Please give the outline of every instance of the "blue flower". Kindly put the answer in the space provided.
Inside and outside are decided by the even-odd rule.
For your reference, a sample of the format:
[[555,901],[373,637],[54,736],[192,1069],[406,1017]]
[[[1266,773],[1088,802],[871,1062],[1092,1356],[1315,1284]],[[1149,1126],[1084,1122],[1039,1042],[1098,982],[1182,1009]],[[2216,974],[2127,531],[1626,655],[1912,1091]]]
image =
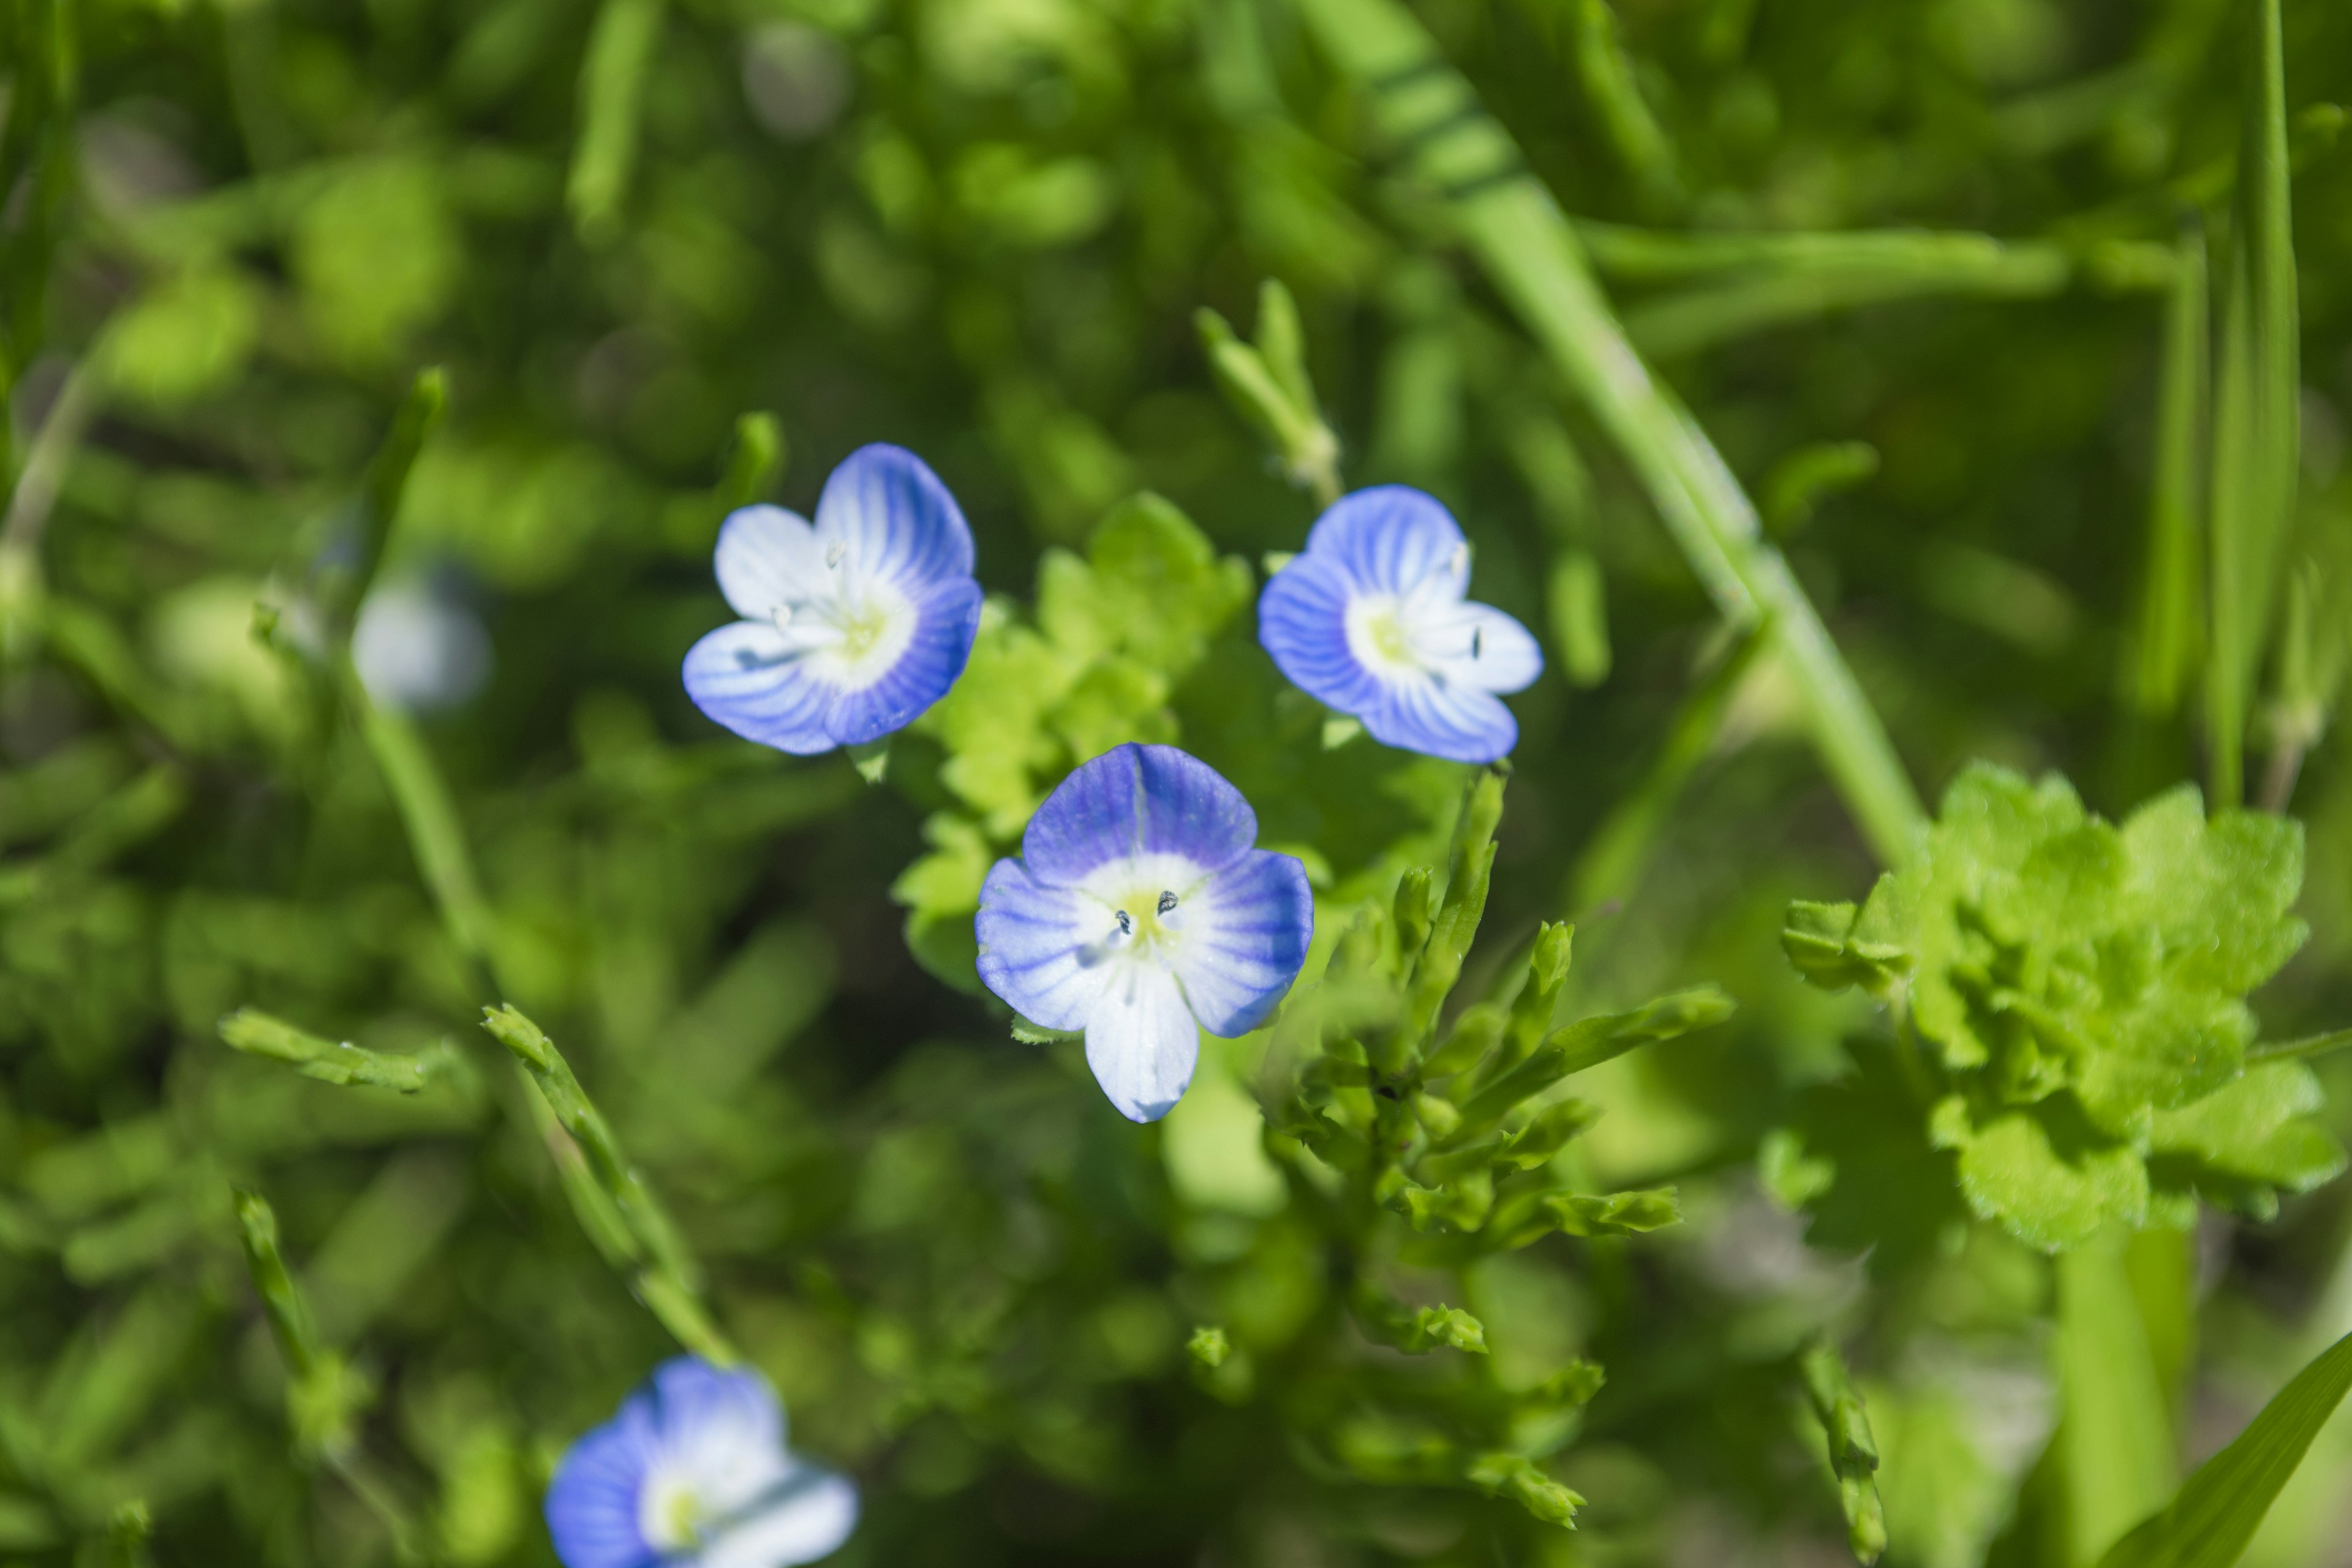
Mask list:
[[1521,623],[1491,606],[1465,601],[1470,553],[1461,531],[1442,504],[1420,490],[1385,485],[1349,494],[1326,510],[1311,530],[1304,552],[1271,577],[1259,604],[1259,639],[1287,679],[1328,707],[1357,718],[1375,739],[1390,745],[1462,762],[1487,763],[1507,755],[1517,742],[1517,721],[1495,693],[1517,691],[1533,682],[1544,668],[1540,647]]
[[741,508],[722,524],[713,561],[719,588],[741,619],[705,636],[687,655],[682,676],[688,694],[707,716],[746,738],[801,755],[873,742],[907,725],[945,693],[965,665],[976,633],[983,595],[972,576],[974,546],[954,498],[922,461],[903,448],[877,443],[856,450],[829,475],[817,505],[815,525],[773,505]]
[[1127,743],[1076,768],[1041,805],[1026,827],[1020,858],[999,859],[984,881],[976,922],[981,979],[1028,1019],[1052,1029],[1085,1031],[1087,1060],[1109,1100],[1130,1121],[1150,1121],[1167,1114],[1188,1087],[1197,1059],[1200,1028],[1227,1038],[1250,1032],[1272,1011],[1301,968],[1313,928],[1312,897],[1299,859],[1254,847],[1257,819],[1240,792],[1209,766],[1174,747]]
[[621,1405],[614,1419],[584,1435],[561,1460],[546,1495],[545,1514],[557,1555],[566,1568],[782,1568],[824,1558],[845,1542],[858,1520],[857,1490],[847,1479],[798,1460],[785,1449],[783,1415],[769,1385],[754,1372],[721,1370],[698,1358],[685,1355],[667,1362]]

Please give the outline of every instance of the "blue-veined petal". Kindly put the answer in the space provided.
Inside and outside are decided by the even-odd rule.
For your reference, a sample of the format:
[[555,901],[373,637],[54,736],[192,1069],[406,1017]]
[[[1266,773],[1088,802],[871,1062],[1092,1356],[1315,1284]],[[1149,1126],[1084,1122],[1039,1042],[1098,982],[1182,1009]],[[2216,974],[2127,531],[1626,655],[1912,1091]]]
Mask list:
[[551,1479],[544,1501],[544,1515],[557,1555],[566,1568],[644,1568],[656,1560],[656,1552],[641,1530],[640,1500],[657,1442],[652,1403],[642,1394],[626,1401],[614,1420],[586,1434],[566,1453]]
[[1313,898],[1302,863],[1292,856],[1254,849],[1203,880],[1163,920],[1181,931],[1171,966],[1192,1013],[1209,1033],[1232,1038],[1256,1027],[1280,1000],[1302,966],[1312,931]]
[[673,1479],[690,1486],[705,1516],[730,1516],[772,1486],[785,1471],[783,1417],[779,1402],[762,1377],[745,1369],[721,1370],[698,1358],[681,1355],[662,1364],[642,1396],[654,1402],[657,1436],[652,1479]]
[[1032,874],[1046,884],[1069,886],[1108,860],[1139,853],[1181,856],[1208,872],[1231,863],[1254,845],[1257,827],[1255,813],[1237,789],[1204,763],[1172,746],[1123,743],[1076,769],[1034,813],[1024,835],[1023,858]]
[[722,595],[738,615],[751,620],[769,619],[780,607],[803,599],[827,574],[823,549],[811,524],[796,514],[772,505],[757,505],[735,510],[723,521],[714,552],[714,570]]
[[815,531],[826,554],[841,549],[846,569],[910,584],[972,575],[975,554],[970,531],[951,494],[922,460],[903,447],[879,443],[859,447],[833,470],[821,493],[815,518]]
[[1375,679],[1351,650],[1345,627],[1350,589],[1349,576],[1330,557],[1303,553],[1274,575],[1262,595],[1258,610],[1260,641],[1286,679],[1321,702],[1342,712],[1353,713],[1376,700]]
[[1517,734],[1515,718],[1497,697],[1477,687],[1429,676],[1382,683],[1381,700],[1357,713],[1372,738],[1386,744],[1454,761],[1480,764],[1506,757],[1516,744]]
[[984,881],[974,928],[979,946],[978,973],[989,989],[1034,1023],[1053,1029],[1083,1029],[1108,980],[1107,940],[1111,929],[1100,904],[1072,888],[1042,884],[1020,858],[998,860]]
[[1524,626],[1507,613],[1482,604],[1456,601],[1432,607],[1413,626],[1415,645],[1425,649],[1430,668],[1449,680],[1494,692],[1512,692],[1525,689],[1539,677],[1545,665],[1539,645]]
[[1465,537],[1447,510],[1433,497],[1404,485],[1384,485],[1352,492],[1325,510],[1310,531],[1304,553],[1326,556],[1342,569],[1359,591],[1405,595],[1436,578],[1451,585],[1456,598],[1467,584],[1468,562]]
[[794,645],[767,622],[741,621],[724,626],[703,637],[687,655],[681,677],[689,697],[707,716],[742,737],[795,754],[813,754],[833,749],[838,742],[825,726],[836,692],[814,678]]
[[870,685],[840,692],[824,723],[828,733],[841,744],[863,744],[905,727],[944,695],[966,665],[978,628],[984,594],[970,577],[948,578],[926,587],[911,605],[918,622],[910,640],[884,675]]
[[814,1562],[836,1551],[855,1531],[860,1510],[856,1487],[843,1476],[813,1466],[796,1465],[787,1475],[715,1531],[692,1562],[692,1568],[782,1568]]
[[1173,1108],[1190,1084],[1198,1058],[1198,1025],[1172,974],[1154,963],[1121,962],[1111,965],[1111,981],[1099,996],[1086,1025],[1086,1057],[1101,1089],[1121,1114],[1137,1122],[1157,1121]]

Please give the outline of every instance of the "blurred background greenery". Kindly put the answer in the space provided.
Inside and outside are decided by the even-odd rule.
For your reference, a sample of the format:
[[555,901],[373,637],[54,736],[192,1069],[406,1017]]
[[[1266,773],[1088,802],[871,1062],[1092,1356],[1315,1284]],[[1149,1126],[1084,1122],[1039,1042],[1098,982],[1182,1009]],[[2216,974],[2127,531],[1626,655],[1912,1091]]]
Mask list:
[[[238,1249],[231,1183],[265,1190],[328,1342],[349,1348],[376,1391],[362,1443],[442,1561],[551,1562],[536,1499],[553,1456],[671,1348],[568,1213],[522,1092],[473,1027],[482,994],[436,912],[378,772],[252,630],[364,517],[361,477],[420,365],[446,369],[448,411],[423,448],[361,619],[357,655],[378,701],[413,713],[450,784],[491,909],[499,978],[567,1050],[712,1276],[712,1301],[793,1416],[796,1446],[854,1471],[868,1521],[843,1561],[1798,1564],[1836,1560],[1836,1490],[1786,1372],[1824,1324],[1869,1324],[1859,1365],[1885,1451],[1893,1562],[1956,1568],[1983,1560],[2051,1425],[2046,1262],[1990,1233],[1863,1310],[1858,1266],[1809,1249],[1754,1173],[1797,1089],[1835,1066],[1863,1005],[1805,991],[1774,939],[1790,897],[1859,897],[1874,872],[1770,659],[1708,682],[1727,637],[1641,487],[1278,0],[5,0],[0,5],[0,1561],[121,1551],[110,1519],[142,1499],[166,1563],[390,1560],[395,1544],[362,1499],[290,1458],[273,1351]],[[844,759],[783,759],[703,721],[677,688],[685,647],[724,616],[708,559],[744,411],[772,411],[790,456],[773,497],[804,510],[838,458],[869,439],[904,444],[940,472],[970,518],[992,592],[1028,597],[1041,550],[1079,544],[1112,503],[1145,487],[1253,563],[1296,546],[1314,512],[1220,400],[1192,324],[1203,305],[1246,325],[1261,280],[1295,291],[1349,484],[1402,480],[1454,506],[1476,546],[1478,592],[1545,636],[1550,673],[1517,700],[1522,742],[1486,946],[1497,967],[1540,918],[1579,921],[1578,1004],[1616,1005],[1710,978],[1741,1003],[1728,1026],[1620,1060],[1579,1156],[1607,1184],[1679,1183],[1686,1222],[1657,1237],[1559,1238],[1479,1265],[1496,1376],[1521,1387],[1588,1353],[1610,1381],[1558,1472],[1592,1500],[1575,1534],[1527,1532],[1507,1504],[1349,1489],[1287,1446],[1281,1419],[1188,1367],[1196,1323],[1224,1323],[1266,1365],[1331,1306],[1254,1112],[1214,1058],[1185,1111],[1157,1129],[1120,1121],[1079,1068],[909,952],[892,886],[945,801],[924,741],[869,788]],[[2200,489],[2158,414],[2181,234],[2217,233],[2230,202],[2242,95],[2232,0],[1421,0],[1422,21],[1576,219],[1633,341],[1670,379],[1750,494],[1931,795],[1965,759],[2063,770],[2112,815],[2202,768],[2177,668],[2147,654],[2165,498]],[[2310,822],[2314,940],[2259,1004],[2273,1034],[2352,1016],[2352,772],[2328,731],[2351,479],[2352,169],[2335,142],[2352,92],[2352,11],[2284,6],[2303,353],[2294,601],[2305,627],[2262,685],[2253,792]],[[2168,1265],[2194,1271],[2180,1426],[2209,1452],[2352,1313],[2352,1214],[2339,1190],[2290,1202],[2274,1223],[2209,1221]],[[215,1021],[247,1003],[373,1047],[446,1039],[475,1069],[410,1099],[329,1086],[229,1052]],[[2352,1426],[2330,1433],[2249,1561],[2341,1561]],[[1679,237],[1953,229],[1944,247]],[[1318,839],[1343,880],[1393,841]],[[1367,741],[1332,755],[1362,777],[1400,774]],[[1203,668],[1252,658],[1245,609]]]

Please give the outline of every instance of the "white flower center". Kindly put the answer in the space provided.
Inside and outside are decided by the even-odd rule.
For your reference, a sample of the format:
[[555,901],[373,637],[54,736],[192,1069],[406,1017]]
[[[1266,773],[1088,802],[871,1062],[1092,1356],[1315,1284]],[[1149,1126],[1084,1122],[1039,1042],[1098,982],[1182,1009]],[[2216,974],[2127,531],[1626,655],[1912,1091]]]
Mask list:
[[860,690],[880,680],[895,668],[913,640],[919,619],[915,605],[894,583],[842,569],[838,543],[827,550],[830,570],[803,597],[776,606],[771,616],[795,656],[810,659],[814,673],[826,683],[843,690]]
[[650,1476],[640,1500],[639,1527],[646,1542],[666,1557],[698,1547],[710,1522],[710,1510],[694,1486],[679,1476]]
[[1433,664],[1418,623],[1419,595],[1367,595],[1350,601],[1346,611],[1345,628],[1350,652],[1360,665],[1377,675],[1391,679],[1424,673]]
[[1171,966],[1182,943],[1187,925],[1185,901],[1206,879],[1202,868],[1184,857],[1166,854],[1142,854],[1098,867],[1080,883],[1080,891],[1102,911],[1102,932],[1082,949],[1082,959],[1088,966],[1116,959]]

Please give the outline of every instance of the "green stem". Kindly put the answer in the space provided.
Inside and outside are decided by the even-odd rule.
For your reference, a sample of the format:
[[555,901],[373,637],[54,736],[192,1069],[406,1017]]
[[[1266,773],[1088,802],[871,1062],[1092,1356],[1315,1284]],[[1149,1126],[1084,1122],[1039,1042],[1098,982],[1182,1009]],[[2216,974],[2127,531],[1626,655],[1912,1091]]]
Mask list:
[[2295,498],[2299,410],[2296,284],[2292,243],[2282,37],[2277,0],[2248,0],[2246,47],[2249,75],[2241,131],[2240,163],[2215,393],[2210,546],[2211,601],[2205,715],[2213,805],[2234,805],[2243,797],[2243,750],[2252,696],[2278,590],[2279,564]]
[[1625,337],[1593,279],[1571,227],[1549,193],[1529,174],[1509,134],[1480,110],[1474,90],[1444,60],[1418,20],[1396,0],[1298,0],[1310,31],[1346,76],[1374,95],[1380,121],[1398,144],[1414,148],[1412,169],[1451,195],[1457,231],[1633,468],[1684,554],[1726,618],[1743,628],[1770,616],[1780,652],[1804,699],[1815,743],[1826,767],[1874,850],[1888,864],[1905,860],[1926,815],[1885,731],[1782,555],[1762,538],[1755,509],[1679,399],[1652,376]]
[[2150,497],[2147,552],[2126,686],[2129,701],[2144,715],[2167,718],[2176,710],[2197,660],[2200,590],[2197,488],[2200,468],[2202,420],[2209,380],[2207,264],[2201,226],[2184,226],[2164,312],[2154,468]]

